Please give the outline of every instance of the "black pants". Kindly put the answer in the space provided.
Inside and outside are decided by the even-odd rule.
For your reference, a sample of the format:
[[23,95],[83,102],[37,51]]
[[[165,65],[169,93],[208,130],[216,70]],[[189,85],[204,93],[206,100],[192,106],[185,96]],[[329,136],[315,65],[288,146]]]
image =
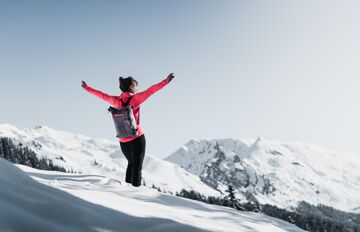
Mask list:
[[144,159],[146,143],[144,134],[143,136],[142,134],[141,136],[129,142],[120,142],[120,146],[123,153],[128,161],[128,164],[126,172],[126,176],[125,180],[127,183],[131,183],[134,186],[140,186],[141,184],[141,175],[143,159]]

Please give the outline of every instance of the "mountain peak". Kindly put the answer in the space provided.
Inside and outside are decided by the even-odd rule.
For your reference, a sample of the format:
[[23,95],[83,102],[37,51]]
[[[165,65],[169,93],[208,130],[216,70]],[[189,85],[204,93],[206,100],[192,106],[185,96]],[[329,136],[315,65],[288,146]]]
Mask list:
[[31,129],[38,131],[44,131],[53,130],[53,129],[45,125],[37,125],[35,126]]
[[[176,151],[165,159],[181,166],[190,172],[201,177],[203,181],[211,186],[220,190],[221,185],[232,185],[243,191],[246,196],[250,193],[255,195],[260,202],[276,204],[282,207],[291,207],[297,204],[298,199],[307,198],[309,202],[326,204],[342,210],[353,210],[354,205],[360,205],[360,199],[352,197],[360,194],[360,189],[355,186],[360,177],[357,171],[360,161],[359,156],[323,148],[309,144],[273,141],[265,140],[262,136],[254,140],[225,140],[221,139],[203,140],[199,143],[187,144],[180,150]],[[346,189],[346,191],[338,191],[338,189]]]
[[262,142],[263,140],[264,142],[264,137],[261,137],[261,136],[257,138],[255,142],[258,143]]
[[251,152],[255,150],[260,149],[260,148],[264,143],[265,141],[263,137],[258,137],[253,144],[251,144],[250,148],[250,152]]

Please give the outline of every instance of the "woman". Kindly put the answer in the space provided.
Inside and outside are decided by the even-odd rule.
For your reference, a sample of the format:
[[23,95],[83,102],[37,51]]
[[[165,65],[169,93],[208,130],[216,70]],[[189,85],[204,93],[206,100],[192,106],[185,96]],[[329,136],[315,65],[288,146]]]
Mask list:
[[128,106],[132,106],[135,120],[138,124],[137,134],[135,136],[119,139],[121,149],[123,153],[128,161],[125,180],[127,183],[131,183],[133,186],[137,187],[141,185],[141,175],[142,165],[145,153],[145,147],[146,143],[144,134],[140,120],[139,122],[140,105],[153,94],[161,89],[169,83],[174,77],[173,73],[170,73],[164,80],[159,83],[152,86],[143,92],[137,93],[137,89],[138,82],[132,77],[125,78],[119,77],[119,86],[122,92],[120,96],[111,96],[100,91],[94,89],[87,85],[85,81],[82,81],[82,86],[85,90],[107,102],[114,107],[118,108],[122,108],[123,106],[122,102],[126,103],[130,97],[132,97]]

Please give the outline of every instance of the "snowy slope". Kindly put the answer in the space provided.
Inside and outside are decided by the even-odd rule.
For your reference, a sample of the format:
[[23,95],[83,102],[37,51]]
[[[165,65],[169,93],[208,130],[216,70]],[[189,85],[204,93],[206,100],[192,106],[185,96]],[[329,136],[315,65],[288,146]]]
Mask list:
[[[102,175],[116,179],[122,182],[125,178],[127,162],[121,151],[119,144],[114,137],[114,141],[109,141],[105,139],[93,138],[77,134],[59,131],[50,128],[46,126],[38,126],[34,128],[22,130],[10,124],[0,124],[0,137],[9,137],[18,144],[29,147],[39,155],[52,159],[54,163],[67,169],[82,173]],[[175,193],[180,192],[183,188],[189,190],[195,190],[205,195],[219,196],[220,193],[211,188],[202,182],[199,177],[188,172],[173,163],[159,159],[146,153],[144,160],[142,175],[146,185],[159,187],[164,191]]]
[[180,165],[193,174],[199,175],[204,182],[213,187],[223,191],[229,183],[241,192],[240,197],[249,198],[255,197],[259,202],[273,204],[285,208],[296,206],[298,201],[304,200],[313,204],[321,203],[342,210],[355,212],[360,205],[360,156],[355,154],[333,151],[314,145],[299,143],[287,143],[268,141],[260,138],[255,141],[250,139],[244,140],[225,139],[211,140],[192,140],[165,159]]
[[289,231],[304,231],[289,223],[260,214],[249,212],[241,212],[229,208],[211,205],[158,192],[151,188],[143,187],[135,188],[127,184],[122,184],[116,180],[98,175],[60,173],[60,172],[41,171],[20,165],[16,166],[0,158],[0,231],[43,231],[92,232],[117,231],[136,232],[141,231],[148,232],[152,231],[163,232],[172,231],[176,232],[191,231],[220,231],[224,232],[237,231],[247,232],[260,231],[270,231],[274,232]]

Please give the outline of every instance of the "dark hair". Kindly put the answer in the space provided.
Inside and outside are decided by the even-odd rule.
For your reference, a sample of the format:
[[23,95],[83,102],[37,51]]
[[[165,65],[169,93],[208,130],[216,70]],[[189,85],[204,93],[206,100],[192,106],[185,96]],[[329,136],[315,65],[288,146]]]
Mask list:
[[126,78],[120,77],[119,78],[119,85],[120,89],[124,92],[131,92],[130,87],[135,81],[136,85],[138,85],[138,82],[132,77],[130,76]]

